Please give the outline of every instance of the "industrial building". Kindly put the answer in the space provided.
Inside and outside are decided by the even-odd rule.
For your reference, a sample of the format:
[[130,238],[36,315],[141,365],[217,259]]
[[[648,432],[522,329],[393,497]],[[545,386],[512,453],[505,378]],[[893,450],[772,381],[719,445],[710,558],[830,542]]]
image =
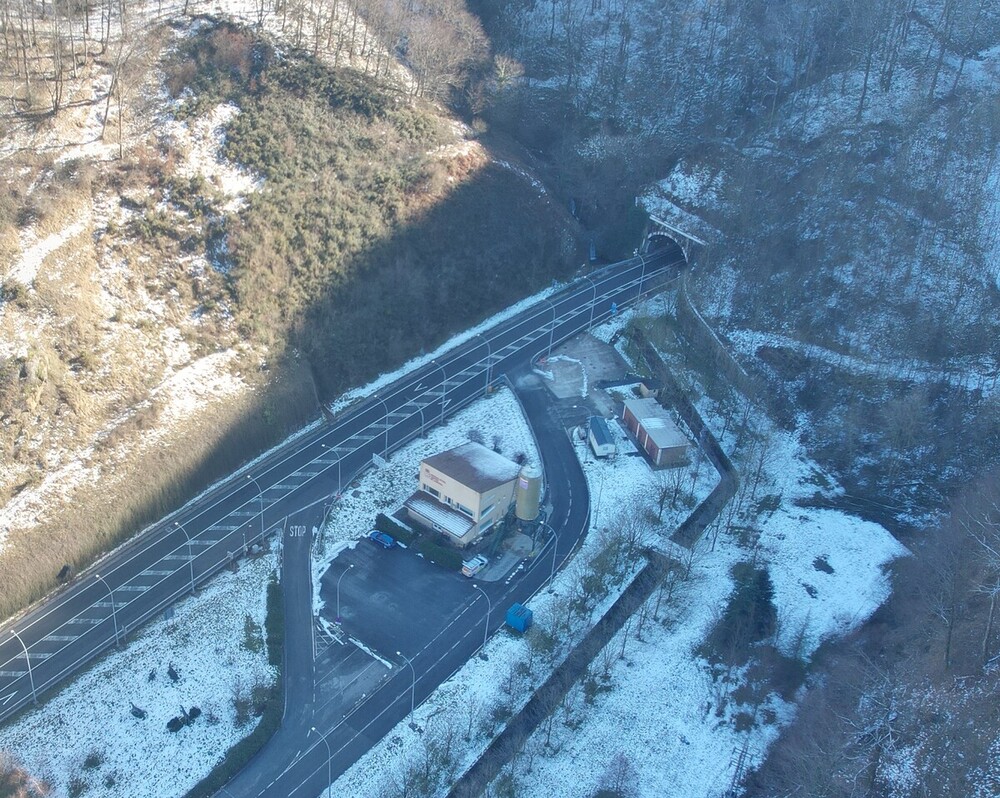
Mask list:
[[676,424],[668,411],[652,398],[625,400],[622,418],[626,426],[656,466],[676,466],[688,462],[689,440]]
[[404,506],[410,518],[418,523],[445,534],[450,541],[459,546],[466,546],[491,530],[505,515],[514,502],[521,466],[477,442],[470,442],[424,459],[420,465],[418,490],[406,500]]

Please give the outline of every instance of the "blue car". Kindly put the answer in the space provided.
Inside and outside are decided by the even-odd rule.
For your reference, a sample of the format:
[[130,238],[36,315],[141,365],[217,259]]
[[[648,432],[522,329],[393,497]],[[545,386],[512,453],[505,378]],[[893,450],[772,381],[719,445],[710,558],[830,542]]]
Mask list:
[[389,535],[377,530],[371,530],[368,535],[369,538],[386,549],[391,549],[396,546],[396,542],[394,538]]

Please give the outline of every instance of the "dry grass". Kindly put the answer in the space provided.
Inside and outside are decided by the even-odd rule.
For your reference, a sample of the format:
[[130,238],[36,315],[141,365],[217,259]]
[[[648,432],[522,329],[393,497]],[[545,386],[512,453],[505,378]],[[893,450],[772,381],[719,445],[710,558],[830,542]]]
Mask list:
[[156,407],[135,414],[114,444],[115,464],[107,464],[98,483],[81,487],[71,501],[33,529],[14,531],[0,560],[0,582],[5,586],[0,599],[0,617],[8,617],[55,588],[57,572],[67,563],[77,572],[151,522],[176,508],[202,489],[313,416],[316,411],[315,394],[307,368],[296,362],[273,367],[269,382],[255,392],[216,402],[199,415],[198,419],[161,444],[140,454],[129,456],[129,442],[155,423]]

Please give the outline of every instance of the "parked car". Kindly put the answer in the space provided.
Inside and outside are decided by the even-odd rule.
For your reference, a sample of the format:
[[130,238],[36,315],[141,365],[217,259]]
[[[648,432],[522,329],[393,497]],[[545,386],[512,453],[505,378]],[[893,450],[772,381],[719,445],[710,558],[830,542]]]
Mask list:
[[485,556],[479,555],[463,562],[462,572],[465,576],[470,578],[474,576],[488,564],[488,560]]
[[380,545],[386,549],[393,549],[397,544],[396,540],[389,535],[378,530],[371,530],[368,535],[369,539]]

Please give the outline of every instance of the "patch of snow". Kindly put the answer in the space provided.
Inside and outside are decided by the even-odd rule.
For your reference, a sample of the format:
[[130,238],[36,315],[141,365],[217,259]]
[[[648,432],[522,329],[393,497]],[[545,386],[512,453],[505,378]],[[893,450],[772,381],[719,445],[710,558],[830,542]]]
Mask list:
[[493,162],[502,168],[512,172],[530,183],[533,188],[537,191],[539,197],[547,195],[547,191],[544,185],[539,180],[522,168],[514,165],[505,160],[499,159],[494,159]]
[[208,113],[189,122],[172,119],[164,124],[164,134],[185,157],[176,170],[181,176],[189,178],[201,176],[230,200],[223,208],[227,213],[237,212],[245,203],[247,195],[259,189],[264,179],[225,160],[222,154],[225,143],[224,128],[239,114],[240,109],[232,103],[221,103]]
[[22,237],[22,246],[23,252],[20,260],[13,265],[6,273],[6,279],[15,281],[29,287],[34,281],[41,265],[47,257],[58,250],[65,244],[83,232],[87,227],[87,220],[79,220],[56,233],[54,233],[39,241],[33,241],[35,236],[33,231],[26,232]]
[[234,350],[226,350],[202,358],[174,373],[151,393],[151,400],[163,402],[160,426],[170,426],[190,416],[207,402],[238,394],[247,389],[247,383],[232,374],[232,366],[238,355]]
[[[254,683],[272,683],[276,672],[268,665],[265,645],[256,654],[244,647],[244,625],[247,614],[263,629],[266,607],[266,584],[276,565],[276,556],[272,554],[243,561],[237,573],[222,572],[197,594],[174,604],[174,620],[158,619],[147,624],[123,650],[114,650],[38,707],[0,728],[0,751],[10,752],[34,777],[52,783],[55,796],[67,796],[70,778],[79,777],[89,784],[89,793],[114,798],[144,795],[162,797],[182,795],[209,772],[229,747],[253,730],[251,724],[238,729],[232,697],[238,684],[248,694]],[[196,705],[203,713],[189,726],[173,734],[167,730],[167,721]],[[104,760],[97,767],[84,769],[84,761],[92,752]],[[131,715],[131,703],[149,713],[143,721]],[[181,678],[175,683],[168,677],[167,668],[172,664]]]

